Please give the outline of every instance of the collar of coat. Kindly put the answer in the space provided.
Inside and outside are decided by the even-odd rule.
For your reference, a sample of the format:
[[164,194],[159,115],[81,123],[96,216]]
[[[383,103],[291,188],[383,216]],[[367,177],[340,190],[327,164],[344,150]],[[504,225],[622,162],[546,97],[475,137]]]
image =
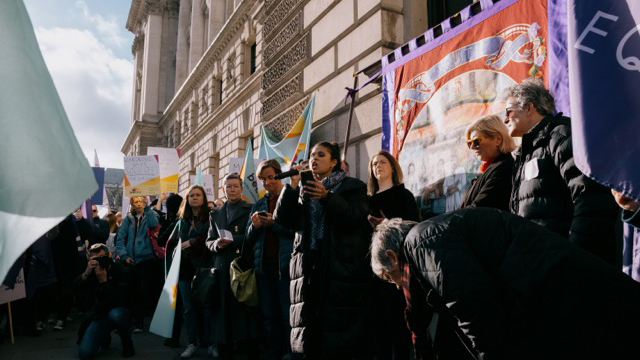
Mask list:
[[549,135],[554,128],[561,125],[570,126],[570,119],[566,117],[561,113],[554,116],[552,115],[546,116],[527,133],[522,136],[522,143],[521,147],[527,146],[530,143],[533,147],[537,147],[540,142],[545,141],[549,141]]

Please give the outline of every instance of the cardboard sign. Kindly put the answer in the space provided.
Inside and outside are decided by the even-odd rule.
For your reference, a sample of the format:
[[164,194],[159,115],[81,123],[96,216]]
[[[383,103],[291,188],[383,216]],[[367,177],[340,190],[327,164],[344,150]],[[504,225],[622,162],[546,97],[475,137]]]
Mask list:
[[160,174],[160,182],[161,192],[172,193],[178,193],[179,163],[179,153],[177,149],[172,148],[150,147],[147,150],[147,155],[157,155],[158,157]]
[[24,273],[21,269],[16,279],[15,285],[13,289],[9,289],[3,285],[0,286],[0,305],[5,303],[10,302],[21,299],[26,297],[26,292],[24,278]]
[[160,179],[160,173],[159,162],[157,156],[130,156],[124,158],[125,184],[125,189],[124,193],[129,197],[156,195],[161,194]]
[[[203,174],[202,176],[204,183],[204,187],[205,191],[208,201],[212,201],[217,197],[213,195],[216,193],[215,192],[215,188],[213,180],[213,176],[209,174]],[[190,178],[190,183],[193,184],[195,183],[195,175],[191,175]]]

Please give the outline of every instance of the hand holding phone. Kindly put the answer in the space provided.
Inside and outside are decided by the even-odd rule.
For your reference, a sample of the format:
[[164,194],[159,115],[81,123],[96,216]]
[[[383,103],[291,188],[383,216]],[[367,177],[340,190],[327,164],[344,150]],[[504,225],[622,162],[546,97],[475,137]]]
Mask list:
[[301,171],[300,173],[302,184],[302,186],[306,186],[309,181],[313,182],[314,178],[315,179],[311,170],[307,170],[305,171]]

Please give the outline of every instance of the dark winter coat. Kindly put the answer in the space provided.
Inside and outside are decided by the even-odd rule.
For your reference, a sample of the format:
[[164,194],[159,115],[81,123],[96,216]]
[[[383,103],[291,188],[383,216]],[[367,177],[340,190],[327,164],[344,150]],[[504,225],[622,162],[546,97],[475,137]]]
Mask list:
[[[374,325],[376,337],[376,353],[378,358],[397,357],[408,359],[411,346],[411,334],[405,323],[404,311],[407,306],[407,302],[402,292],[397,290],[396,286],[380,279],[375,279],[373,286],[373,302],[377,316]],[[419,221],[419,214],[414,195],[401,184],[377,193],[369,198],[370,214],[376,217],[399,218],[404,220]]]
[[368,208],[367,203],[366,185],[359,180],[347,177],[334,192],[330,192],[321,202],[325,211],[324,238],[320,241],[318,250],[310,250],[310,226],[308,222],[308,206],[303,202],[299,202],[299,192],[287,185],[281,193],[275,216],[276,220],[289,228],[296,229],[293,254],[290,265],[291,282],[290,286],[291,300],[290,322],[292,326],[291,339],[292,352],[319,358],[355,357],[366,355],[371,348],[373,314],[371,301],[372,273],[369,263],[369,252],[371,228],[367,221]]
[[615,261],[615,232],[614,225],[617,214],[617,208],[609,189],[596,183],[583,174],[575,165],[573,156],[570,119],[559,115],[555,117],[547,116],[528,133],[523,135],[521,148],[516,153],[513,184],[510,206],[511,212],[534,222],[563,236],[568,237],[570,241],[612,263]]
[[381,218],[383,213],[385,218],[394,218],[398,217],[404,220],[419,221],[419,214],[415,197],[409,190],[405,188],[404,184],[398,184],[387,190],[377,193],[369,198],[370,215]]
[[91,245],[98,243],[106,244],[106,243],[109,238],[109,223],[105,220],[103,220],[98,217],[93,217],[93,230],[94,236],[93,241]]
[[[212,309],[211,325],[212,329],[210,342],[215,345],[226,344],[249,339],[254,339],[258,338],[259,322],[257,309],[250,308],[237,301],[231,292],[230,281],[230,265],[233,260],[240,255],[245,239],[245,233],[252,205],[241,200],[239,206],[228,223],[226,214],[228,202],[221,207],[213,209],[210,213],[210,226],[206,246],[214,255],[214,265],[218,272],[215,294],[218,298],[213,302],[217,305]],[[223,249],[215,249],[214,242],[219,236],[216,226],[221,229],[229,230],[233,236],[233,242]],[[244,249],[250,253],[250,249]],[[231,328],[231,333],[227,330]]]
[[186,241],[190,242],[190,247],[182,251],[182,259],[180,265],[179,280],[191,281],[195,275],[196,269],[202,266],[210,266],[211,260],[210,252],[205,247],[205,242],[207,238],[210,224],[208,214],[203,217],[192,222],[183,219],[179,219],[167,243],[167,254],[173,254],[173,249],[181,243]]
[[130,307],[132,300],[131,295],[135,292],[132,279],[134,276],[134,266],[123,262],[114,262],[108,270],[107,275],[108,281],[104,283],[100,283],[93,272],[87,279],[82,279],[81,275],[76,278],[74,282],[74,287],[76,291],[87,294],[90,298],[93,305],[84,320],[80,325],[78,332],[78,344],[80,344],[85,333],[92,322],[102,320],[106,318],[112,309],[122,307]]
[[83,243],[87,241],[91,244],[93,237],[92,225],[85,219],[76,220],[75,227],[71,218],[74,215],[69,215],[59,225],[59,231],[58,236],[53,239],[51,243],[51,247],[56,276],[59,281],[67,281],[71,282],[84,270],[86,263],[86,257],[83,253],[79,253],[75,237],[79,234]]
[[509,211],[509,201],[512,189],[512,180],[514,165],[513,157],[509,153],[499,155],[494,162],[489,165],[485,172],[472,181],[471,185],[466,191],[461,204],[461,208],[474,207],[488,207],[497,208],[502,210]]
[[[272,226],[271,230],[278,236],[278,258],[280,275],[289,278],[289,264],[293,250],[293,242],[295,234],[293,230],[287,228],[276,222]],[[261,228],[255,229],[251,221],[249,221],[247,231],[247,241],[253,248],[254,268],[257,273],[261,274],[263,270],[263,256],[265,236],[265,228]],[[267,193],[264,197],[258,200],[251,210],[250,216],[256,212],[269,212],[269,203],[271,194]]]
[[432,218],[414,227],[407,236],[403,248],[411,273],[417,277],[431,306],[441,312],[447,312],[456,318],[459,326],[469,338],[482,359],[623,359],[623,355],[637,352],[640,330],[637,325],[640,320],[640,285],[607,263],[569,242],[563,237],[524,219],[496,209],[472,208],[457,211]]

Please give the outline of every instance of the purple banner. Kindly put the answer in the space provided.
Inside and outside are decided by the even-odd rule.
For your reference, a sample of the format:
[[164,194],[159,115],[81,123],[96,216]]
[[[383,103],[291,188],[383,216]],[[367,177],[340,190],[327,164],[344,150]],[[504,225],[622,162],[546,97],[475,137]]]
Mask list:
[[548,38],[549,74],[549,88],[555,99],[556,111],[564,113],[565,116],[571,116],[570,107],[569,84],[569,79],[567,70],[568,66],[567,49],[567,0],[548,0],[548,26],[549,34]]
[[637,162],[640,157],[640,146],[638,140],[640,133],[640,102],[637,97],[640,80],[640,40],[639,27],[636,19],[640,19],[640,1],[626,0],[568,0],[568,57],[574,157],[577,166],[589,177],[628,196],[640,199],[640,167]]

